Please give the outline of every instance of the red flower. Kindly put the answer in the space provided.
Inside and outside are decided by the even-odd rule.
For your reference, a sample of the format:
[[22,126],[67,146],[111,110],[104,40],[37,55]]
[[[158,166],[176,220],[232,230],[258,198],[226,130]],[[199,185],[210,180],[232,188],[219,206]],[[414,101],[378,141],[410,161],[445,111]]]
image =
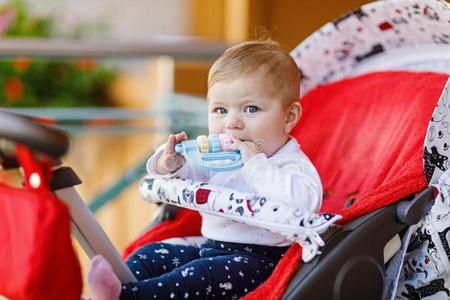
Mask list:
[[17,78],[12,77],[7,79],[4,86],[4,94],[9,101],[14,102],[15,102],[21,99],[23,95],[23,92],[24,88],[21,80]]
[[27,57],[17,57],[14,61],[14,65],[15,69],[19,72],[22,72],[27,70],[31,62],[31,60]]
[[86,58],[84,59],[80,59],[75,62],[75,65],[80,69],[85,71],[89,71],[93,69],[94,69],[95,65],[96,65],[95,61],[91,59]]

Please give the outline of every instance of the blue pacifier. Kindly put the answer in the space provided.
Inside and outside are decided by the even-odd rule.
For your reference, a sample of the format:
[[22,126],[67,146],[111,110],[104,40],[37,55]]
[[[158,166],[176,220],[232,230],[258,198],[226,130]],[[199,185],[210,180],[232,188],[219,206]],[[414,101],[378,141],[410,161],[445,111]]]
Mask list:
[[208,170],[217,172],[234,170],[242,167],[243,164],[240,152],[235,150],[230,150],[231,138],[225,134],[218,135],[216,134],[212,134],[208,136],[202,135],[195,140],[191,140],[183,141],[175,146],[175,151],[183,155],[186,160]]

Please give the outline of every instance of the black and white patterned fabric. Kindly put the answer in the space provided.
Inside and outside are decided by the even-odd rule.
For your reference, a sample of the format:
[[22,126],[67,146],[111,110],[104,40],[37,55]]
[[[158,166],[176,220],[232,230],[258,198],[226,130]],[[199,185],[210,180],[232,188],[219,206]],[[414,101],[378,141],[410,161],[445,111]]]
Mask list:
[[379,70],[431,70],[445,72],[450,70],[450,51],[448,51],[450,43],[450,6],[445,0],[386,0],[367,4],[331,22],[326,24],[298,45],[291,53],[295,60],[302,76],[301,91],[304,94],[318,85],[324,84],[358,74]]
[[449,168],[450,146],[450,79],[449,79],[434,111],[428,128],[424,148],[424,165],[427,181],[432,185],[436,184],[443,173]]
[[440,176],[438,181],[434,185],[439,189],[439,193],[431,210],[424,220],[412,228],[409,242],[407,246],[402,268],[399,276],[399,280],[397,290],[389,299],[400,299],[450,299],[450,248],[449,248],[450,236],[450,171],[446,171]]

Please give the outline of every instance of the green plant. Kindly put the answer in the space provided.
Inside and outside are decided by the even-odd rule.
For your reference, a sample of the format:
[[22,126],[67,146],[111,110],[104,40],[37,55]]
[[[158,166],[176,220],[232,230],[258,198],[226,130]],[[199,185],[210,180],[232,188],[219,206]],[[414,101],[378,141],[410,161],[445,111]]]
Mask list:
[[[0,61],[0,105],[4,107],[27,107],[46,106],[50,107],[61,106],[67,107],[74,106],[99,106],[108,105],[106,89],[115,76],[116,72],[88,58],[68,61],[61,61],[49,59],[32,59],[25,57],[17,57],[11,60]],[[53,31],[54,16],[40,17],[34,17],[29,14],[25,1],[21,0],[14,0],[8,5],[0,9],[0,32],[6,37],[19,37],[50,38]],[[79,37],[79,30],[71,36]]]
[[114,77],[114,72],[108,69],[97,66],[94,61],[86,59],[82,60],[70,61],[32,60],[23,57],[10,61],[0,61],[0,86],[3,92],[0,96],[0,105],[7,107],[22,107],[27,106],[31,107],[42,106],[98,106],[107,105],[108,101],[105,89]]

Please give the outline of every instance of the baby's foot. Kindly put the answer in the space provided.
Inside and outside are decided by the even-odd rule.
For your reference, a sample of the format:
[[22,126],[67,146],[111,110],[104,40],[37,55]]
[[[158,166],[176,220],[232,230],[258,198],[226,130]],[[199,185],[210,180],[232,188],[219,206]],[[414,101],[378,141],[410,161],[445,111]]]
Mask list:
[[121,283],[117,277],[114,273],[112,268],[108,261],[101,255],[96,255],[92,260],[90,268],[88,272],[87,279],[87,284],[93,300],[112,300],[119,299],[120,294],[121,290]]

